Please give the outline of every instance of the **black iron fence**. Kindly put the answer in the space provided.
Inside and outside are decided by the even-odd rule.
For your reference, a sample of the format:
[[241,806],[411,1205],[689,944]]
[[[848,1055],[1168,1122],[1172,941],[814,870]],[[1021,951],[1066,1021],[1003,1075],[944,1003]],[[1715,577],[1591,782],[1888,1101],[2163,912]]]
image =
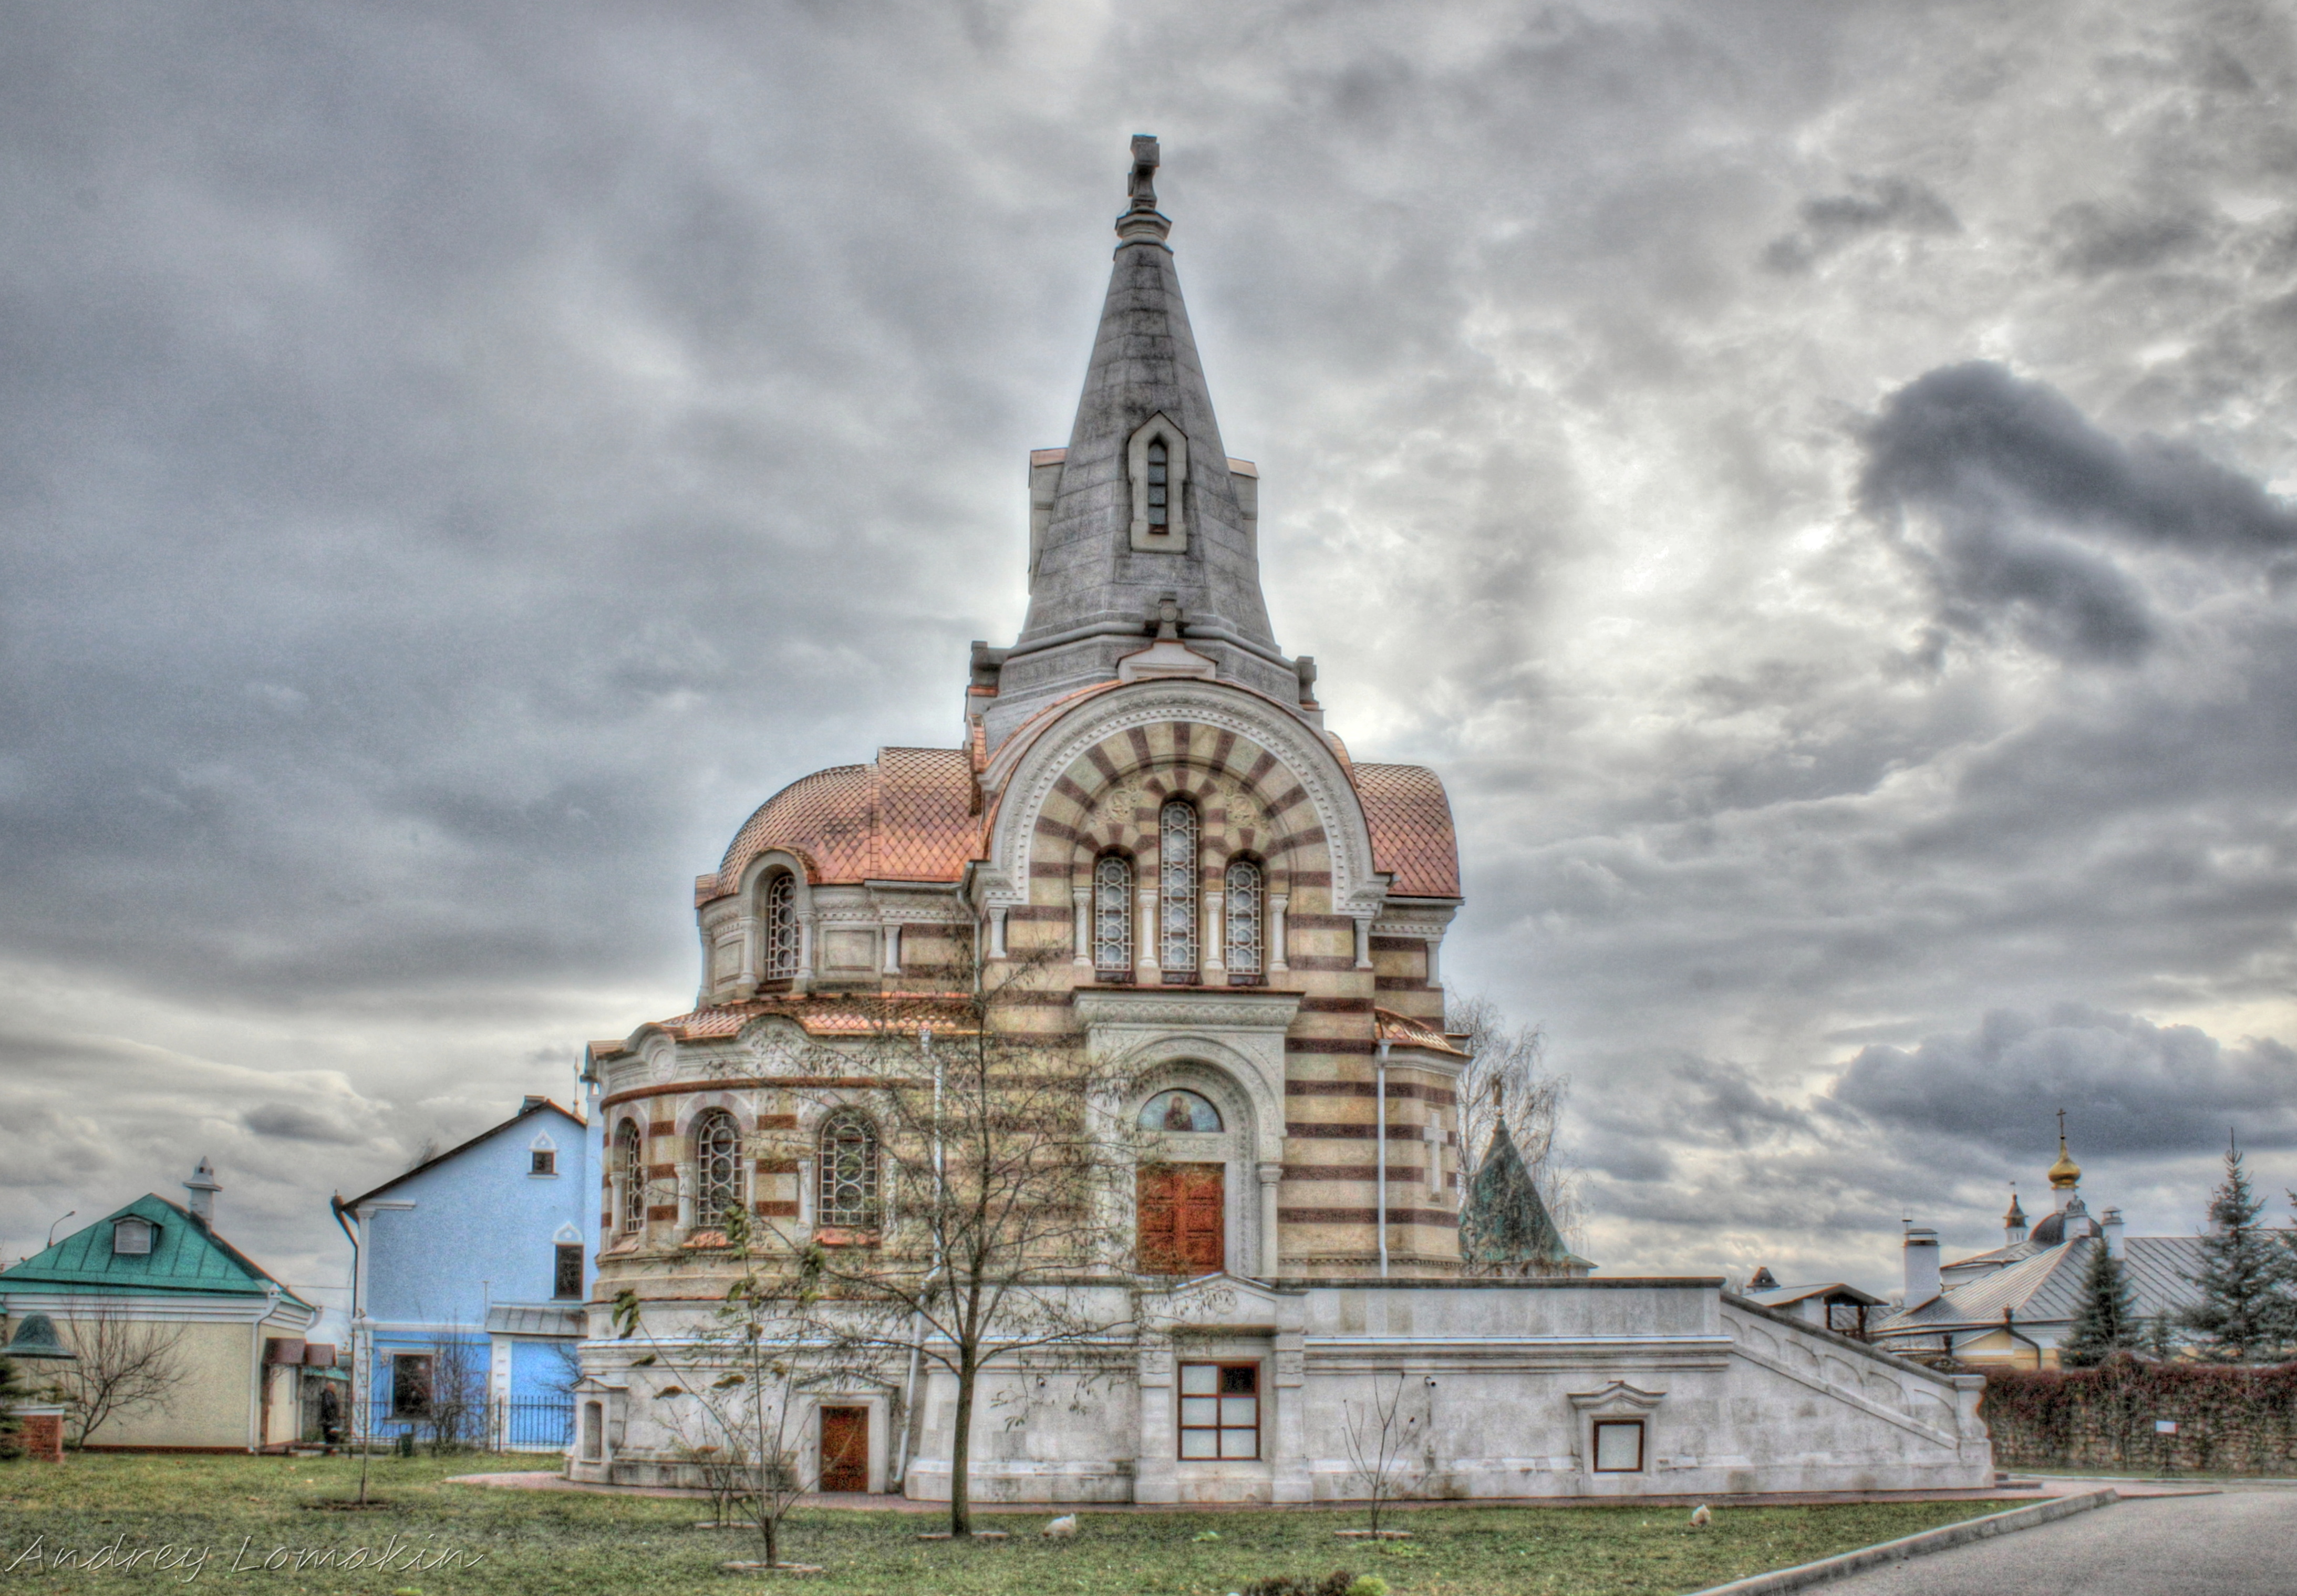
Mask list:
[[389,1401],[369,1403],[361,1433],[372,1440],[442,1449],[463,1447],[491,1451],[562,1452],[572,1444],[575,1406],[571,1398],[561,1400],[496,1401],[411,1413],[396,1410]]

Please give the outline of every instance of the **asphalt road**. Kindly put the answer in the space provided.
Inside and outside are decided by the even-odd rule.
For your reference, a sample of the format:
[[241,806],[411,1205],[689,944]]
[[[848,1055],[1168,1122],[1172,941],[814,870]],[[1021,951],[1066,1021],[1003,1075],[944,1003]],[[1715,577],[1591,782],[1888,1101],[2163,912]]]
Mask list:
[[2046,1526],[1917,1558],[1819,1587],[1825,1596],[2297,1596],[2297,1489],[2235,1488],[2219,1495],[2130,1499]]

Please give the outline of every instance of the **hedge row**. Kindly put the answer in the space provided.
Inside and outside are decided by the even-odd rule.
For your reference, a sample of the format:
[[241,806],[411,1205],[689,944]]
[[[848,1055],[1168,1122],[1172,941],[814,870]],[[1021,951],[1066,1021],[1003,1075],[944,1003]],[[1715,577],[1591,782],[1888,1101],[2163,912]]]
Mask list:
[[[2247,1367],[2145,1362],[2121,1356],[2096,1369],[2067,1371],[1988,1370],[1982,1411],[1992,1435],[1997,1463],[2009,1467],[2166,1468],[2281,1476],[2297,1475],[2297,1365]],[[2175,1433],[2159,1431],[2159,1420],[2175,1421]]]

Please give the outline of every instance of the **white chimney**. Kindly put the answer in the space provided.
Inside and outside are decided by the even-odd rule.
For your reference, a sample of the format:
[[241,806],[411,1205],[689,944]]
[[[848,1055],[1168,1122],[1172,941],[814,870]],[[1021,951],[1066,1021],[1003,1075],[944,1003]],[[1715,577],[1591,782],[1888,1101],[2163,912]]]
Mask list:
[[212,1228],[215,1194],[222,1189],[214,1177],[214,1170],[210,1159],[203,1156],[197,1164],[193,1176],[182,1184],[190,1194],[187,1205],[190,1214],[203,1225]]
[[2118,1207],[2112,1207],[2104,1212],[2100,1223],[2109,1255],[2117,1259],[2124,1257],[2123,1217]]
[[1908,1226],[1904,1238],[1906,1305],[1910,1309],[1939,1297],[1940,1287],[1939,1243],[1935,1230],[1926,1227]]

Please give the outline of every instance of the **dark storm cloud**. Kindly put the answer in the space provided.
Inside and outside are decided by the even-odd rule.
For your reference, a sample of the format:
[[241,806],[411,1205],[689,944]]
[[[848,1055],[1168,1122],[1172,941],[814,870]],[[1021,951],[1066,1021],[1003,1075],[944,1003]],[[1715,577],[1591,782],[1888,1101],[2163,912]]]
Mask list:
[[1853,193],[1809,199],[1798,207],[1800,229],[1774,240],[1764,251],[1763,264],[1770,270],[1789,274],[1808,270],[1817,261],[1863,237],[1883,232],[1940,234],[1960,232],[1961,224],[1948,205],[1920,182],[1901,177],[1853,178]]
[[1865,511],[1893,524],[1929,527],[1931,537],[1913,543],[1938,585],[1942,622],[1979,635],[2005,621],[2031,643],[2068,659],[2128,663],[2146,654],[2163,625],[2141,580],[2115,560],[2115,547],[2265,560],[2297,548],[2297,510],[2190,447],[2147,436],[2126,444],[2096,427],[2061,394],[1988,361],[1931,371],[1890,396],[1861,436],[1865,457],[1858,494]]
[[1931,1035],[1911,1049],[1878,1045],[1863,1049],[1831,1089],[1834,1100],[1878,1120],[2015,1153],[2031,1148],[2035,1126],[2053,1123],[2055,1110],[2064,1107],[2085,1150],[2152,1156],[2186,1152],[2235,1131],[2244,1145],[2270,1148],[2297,1145],[2297,1051],[2275,1040],[2245,1038],[2227,1044],[2191,1025],[2169,1025],[2070,1004],[2037,1016],[2004,1009],[1988,1014],[1974,1032]]

